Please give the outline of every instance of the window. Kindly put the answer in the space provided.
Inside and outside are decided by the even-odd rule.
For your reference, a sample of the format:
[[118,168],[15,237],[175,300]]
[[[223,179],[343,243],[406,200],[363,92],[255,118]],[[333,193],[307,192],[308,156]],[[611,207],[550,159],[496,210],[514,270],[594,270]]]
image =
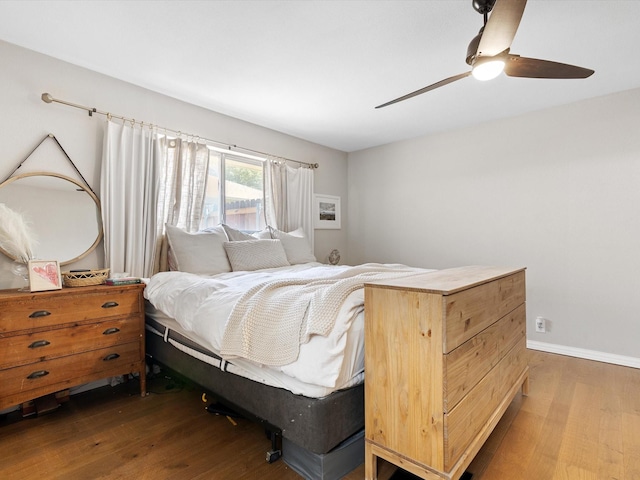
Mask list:
[[201,228],[211,227],[223,223],[239,230],[252,232],[262,230],[265,226],[263,180],[264,172],[263,168],[264,164],[261,160],[211,150],[205,202],[201,224]]

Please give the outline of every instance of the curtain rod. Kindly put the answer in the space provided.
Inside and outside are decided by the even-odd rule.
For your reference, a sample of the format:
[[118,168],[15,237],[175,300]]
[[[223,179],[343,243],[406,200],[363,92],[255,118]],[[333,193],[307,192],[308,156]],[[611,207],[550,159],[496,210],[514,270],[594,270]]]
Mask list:
[[319,168],[319,163],[310,163],[269,154],[255,150],[250,149],[231,144],[226,143],[191,134],[184,134],[181,131],[152,124],[118,115],[112,114],[108,112],[100,111],[95,108],[88,107],[65,101],[54,98],[48,93],[43,93],[40,98],[46,103],[50,103],[54,102],[59,103],[76,108],[87,111],[91,117],[94,113],[106,116],[108,119],[115,118],[132,123],[132,125],[138,124],[142,126],[146,125],[150,127],[155,127],[159,129],[177,134],[179,136],[185,135],[222,146],[229,150],[236,149],[246,152],[290,162],[293,162],[298,164],[307,166],[308,168],[315,169]]

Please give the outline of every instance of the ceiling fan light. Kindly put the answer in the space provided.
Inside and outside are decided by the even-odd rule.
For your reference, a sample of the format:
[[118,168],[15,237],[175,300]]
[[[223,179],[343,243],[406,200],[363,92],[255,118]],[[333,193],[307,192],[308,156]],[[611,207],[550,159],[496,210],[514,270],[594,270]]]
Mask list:
[[477,61],[474,65],[472,71],[472,76],[478,80],[484,81],[489,80],[495,78],[503,72],[505,66],[505,62],[500,59],[488,59],[485,61]]

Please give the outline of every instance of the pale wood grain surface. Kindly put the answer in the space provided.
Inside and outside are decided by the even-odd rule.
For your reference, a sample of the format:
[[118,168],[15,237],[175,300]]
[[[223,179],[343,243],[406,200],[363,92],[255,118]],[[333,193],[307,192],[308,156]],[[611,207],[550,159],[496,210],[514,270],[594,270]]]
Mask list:
[[[425,479],[458,479],[492,431],[518,390],[528,379],[525,338],[525,272],[521,269],[510,271],[494,267],[464,267],[393,281],[392,288],[381,282],[365,286],[365,368],[367,375],[365,390],[365,441],[373,444],[365,453],[365,479],[377,480],[377,475],[369,456],[378,456]],[[411,285],[405,290],[400,287],[403,281]]]
[[365,285],[376,287],[377,285],[384,286],[384,288],[397,288],[403,290],[412,290],[430,293],[435,293],[445,295],[450,295],[476,286],[485,283],[487,278],[499,278],[513,274],[513,272],[524,272],[525,268],[515,268],[491,266],[464,266],[434,271],[424,274],[405,277],[393,280],[386,280],[375,282],[366,283]]

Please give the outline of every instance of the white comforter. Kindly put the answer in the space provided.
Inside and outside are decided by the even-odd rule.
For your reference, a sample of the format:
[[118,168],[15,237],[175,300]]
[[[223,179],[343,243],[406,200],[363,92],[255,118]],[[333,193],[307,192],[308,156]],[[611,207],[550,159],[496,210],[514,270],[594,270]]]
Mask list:
[[[175,319],[187,332],[192,332],[202,340],[203,345],[217,352],[223,351],[223,342],[229,319],[236,304],[245,292],[268,281],[297,280],[313,280],[360,275],[364,272],[380,272],[379,276],[411,275],[428,271],[399,265],[368,264],[356,267],[344,266],[330,266],[317,263],[299,265],[249,272],[233,272],[211,276],[197,275],[179,272],[164,272],[154,275],[145,289],[145,296],[158,310]],[[345,359],[345,351],[349,335],[362,335],[364,300],[364,288],[359,288],[347,295],[338,312],[330,332],[326,335],[313,335],[301,344],[296,360],[286,365],[274,367],[286,374],[303,382],[335,389],[348,384],[351,377],[363,370],[363,341],[352,338],[359,351]]]

